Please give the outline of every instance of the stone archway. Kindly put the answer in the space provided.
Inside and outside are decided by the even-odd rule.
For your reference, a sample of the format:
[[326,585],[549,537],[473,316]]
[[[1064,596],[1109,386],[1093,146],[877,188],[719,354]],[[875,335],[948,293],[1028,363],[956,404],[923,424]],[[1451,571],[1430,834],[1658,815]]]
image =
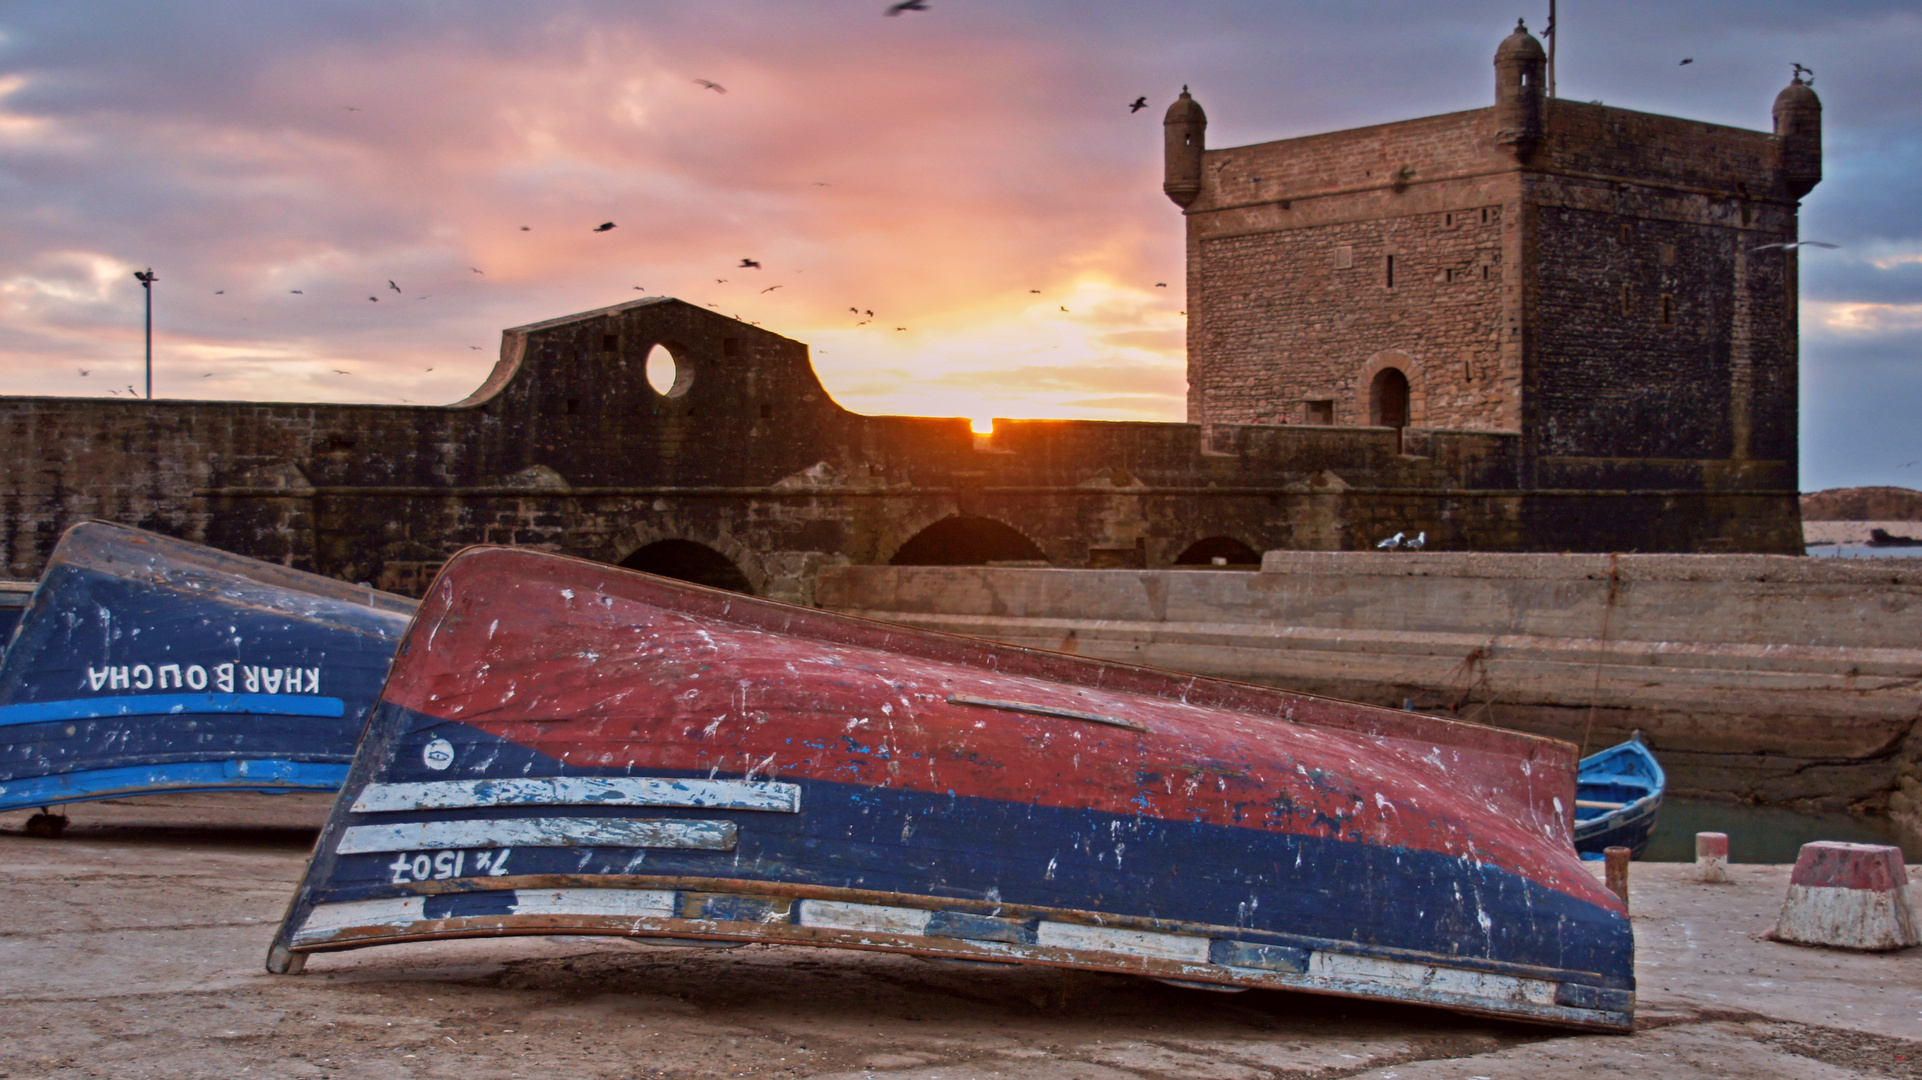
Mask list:
[[678,539],[665,539],[646,544],[630,553],[619,564],[625,568],[724,590],[752,595],[755,591],[747,576],[735,562],[715,549],[693,541]]
[[934,522],[913,535],[897,549],[889,560],[891,566],[980,566],[995,562],[1021,562],[1046,561],[1046,555],[1032,539],[1006,523],[990,518],[959,515],[950,515]]
[[[658,523],[635,522],[618,532],[612,540],[613,557],[606,561],[625,567],[729,589],[752,595],[767,595],[772,584],[766,569],[755,552],[724,533],[709,539],[696,539],[704,530],[677,528],[672,520]],[[679,546],[683,544],[703,549],[729,564],[747,585],[738,588],[738,582],[721,584],[637,564],[676,565],[669,560],[680,558],[701,561],[705,558]],[[716,575],[723,572],[710,560],[705,560]],[[641,552],[651,548],[656,549],[644,557]]]
[[[1422,426],[1426,421],[1426,397],[1423,365],[1414,354],[1392,348],[1375,354],[1358,370],[1354,385],[1354,414],[1359,424],[1400,428]],[[1393,408],[1400,405],[1398,414]]]

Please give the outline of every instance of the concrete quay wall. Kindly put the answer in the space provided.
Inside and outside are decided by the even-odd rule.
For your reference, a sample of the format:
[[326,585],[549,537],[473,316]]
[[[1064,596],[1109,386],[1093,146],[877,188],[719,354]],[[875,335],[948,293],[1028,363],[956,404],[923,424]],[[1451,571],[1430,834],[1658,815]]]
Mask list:
[[851,566],[829,570],[817,583],[817,603],[836,610],[933,629],[1396,706],[1564,738],[1594,751],[1642,729],[1669,772],[1673,793],[1895,813],[1922,821],[1922,731],[1922,560],[1820,560],[1782,556],[1311,552],[1273,551],[1258,572]]

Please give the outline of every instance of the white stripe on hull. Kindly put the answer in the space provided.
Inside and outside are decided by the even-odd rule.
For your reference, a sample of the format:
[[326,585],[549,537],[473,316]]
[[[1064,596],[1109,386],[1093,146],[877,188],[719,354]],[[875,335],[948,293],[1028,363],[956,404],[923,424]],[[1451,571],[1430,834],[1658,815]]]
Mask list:
[[514,915],[574,915],[604,917],[670,918],[675,915],[675,893],[670,890],[621,890],[579,888],[575,889],[517,890]]
[[1554,1005],[1556,983],[1547,981],[1394,960],[1315,951],[1310,958],[1308,975],[1328,980],[1361,983],[1408,991],[1423,991],[1445,995],[1482,999],[1506,1000],[1541,1005]]
[[404,823],[354,826],[343,831],[337,850],[342,855],[442,849],[527,847],[602,847],[667,848],[724,851],[735,848],[739,829],[730,821],[603,818],[508,818]]
[[1203,937],[1043,921],[1037,929],[1037,944],[1047,947],[1103,952],[1129,956],[1203,963],[1208,963],[1210,939]]
[[526,805],[661,806],[798,813],[800,786],[789,783],[659,778],[536,777],[466,781],[369,784],[349,808],[356,813]]
[[932,913],[928,910],[828,901],[806,900],[800,906],[799,922],[804,926],[833,929],[919,936],[924,935]]

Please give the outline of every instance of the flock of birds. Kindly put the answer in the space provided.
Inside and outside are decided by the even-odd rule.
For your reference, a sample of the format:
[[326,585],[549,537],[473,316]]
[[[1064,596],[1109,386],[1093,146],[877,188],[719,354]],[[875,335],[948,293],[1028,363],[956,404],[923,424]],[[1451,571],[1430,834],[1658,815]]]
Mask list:
[[[1425,531],[1409,539],[1402,531],[1377,543],[1377,549],[1404,548],[1419,550],[1426,545]],[[1840,245],[1819,241],[1796,241],[1765,244],[1754,247],[1750,251],[1791,250],[1802,247],[1836,249]],[[900,0],[886,7],[883,13],[891,18],[908,12],[926,12],[930,10],[927,0]],[[859,318],[854,327],[870,325],[875,319],[874,310],[851,306],[848,311]],[[721,95],[728,94],[726,87],[710,78],[693,79],[693,84]],[[1813,82],[1814,71],[1798,62],[1793,65],[1795,81],[1806,84]],[[1149,109],[1148,97],[1141,95],[1126,105],[1130,115]],[[606,221],[591,229],[591,233],[604,234],[617,229],[617,222]],[[742,257],[737,269],[763,269],[760,260]],[[387,279],[387,287],[398,295],[406,295],[394,279]],[[760,289],[762,296],[785,287],[781,283]],[[1679,61],[1679,66],[1688,66],[1696,62],[1692,56]],[[346,111],[361,112],[359,106],[342,106]],[[471,273],[484,276],[484,270],[470,266]],[[1060,313],[1072,314],[1066,306],[1057,304]],[[77,369],[82,378],[90,375],[90,369]],[[302,289],[290,289],[290,295],[305,295]],[[332,369],[337,375],[351,375],[348,370]],[[379,302],[379,295],[369,295],[368,302]],[[126,389],[130,395],[139,396],[130,384]],[[726,284],[730,279],[716,278],[716,284]],[[521,225],[520,232],[532,231],[531,226]],[[1157,282],[1155,288],[1167,288],[1167,282]],[[814,182],[813,186],[832,186],[825,182]],[[416,298],[420,300],[430,299],[431,293]],[[480,350],[480,345],[470,345],[469,350]],[[906,331],[907,327],[895,326],[895,331]],[[1030,289],[1031,294],[1040,294],[1040,289]],[[643,286],[635,285],[636,290],[646,292]],[[718,309],[718,305],[710,302],[706,306]],[[215,290],[215,295],[225,295],[223,290]],[[213,373],[205,373],[202,378],[211,378]]]

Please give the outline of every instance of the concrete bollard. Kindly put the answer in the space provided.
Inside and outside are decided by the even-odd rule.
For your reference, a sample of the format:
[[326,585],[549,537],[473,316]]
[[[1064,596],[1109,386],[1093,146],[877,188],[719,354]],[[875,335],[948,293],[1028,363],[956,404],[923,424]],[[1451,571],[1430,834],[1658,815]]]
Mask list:
[[1606,848],[1604,852],[1606,887],[1618,896],[1626,909],[1629,905],[1629,868],[1632,851],[1626,847],[1615,846]]
[[1729,851],[1729,840],[1726,834],[1715,832],[1698,832],[1695,837],[1697,879],[1704,884],[1729,883],[1730,879],[1727,868]]
[[1788,894],[1773,935],[1779,941],[1872,951],[1885,951],[1921,944],[1906,892],[1907,878],[1901,849],[1893,846],[1816,841],[1802,847],[1793,871]]

